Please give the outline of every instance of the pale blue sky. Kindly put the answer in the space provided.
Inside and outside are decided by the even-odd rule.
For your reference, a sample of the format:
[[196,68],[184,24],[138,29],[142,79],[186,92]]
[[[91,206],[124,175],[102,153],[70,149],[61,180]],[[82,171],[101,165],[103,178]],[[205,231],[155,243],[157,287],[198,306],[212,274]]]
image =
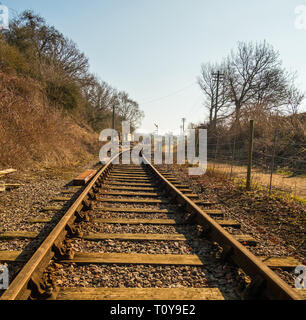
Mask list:
[[25,9],[31,9],[43,16],[49,23],[76,42],[89,59],[92,72],[118,89],[127,91],[133,99],[138,102],[146,115],[141,127],[144,131],[154,131],[154,123],[158,124],[161,132],[173,131],[178,132],[183,116],[190,122],[199,122],[204,120],[206,112],[202,105],[203,98],[196,81],[202,62],[218,62],[236,46],[238,41],[259,41],[266,40],[279,51],[284,65],[289,70],[297,70],[299,75],[298,82],[301,89],[306,91],[306,29],[296,30],[294,23],[296,16],[294,12],[296,5],[306,5],[306,0],[259,0],[255,1],[237,0],[109,0],[71,1],[6,0],[1,2],[11,9],[21,12]]

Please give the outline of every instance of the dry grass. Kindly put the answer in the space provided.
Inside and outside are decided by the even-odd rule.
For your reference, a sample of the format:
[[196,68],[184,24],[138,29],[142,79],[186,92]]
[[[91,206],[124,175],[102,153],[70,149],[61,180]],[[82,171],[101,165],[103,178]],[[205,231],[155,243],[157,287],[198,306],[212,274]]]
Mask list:
[[[306,175],[295,176],[280,174],[274,172],[272,180],[272,188],[275,190],[282,191],[302,201],[306,201]],[[233,178],[246,179],[247,171],[247,166],[235,165],[231,166],[230,164],[217,162],[218,161],[208,161],[207,169],[211,171],[220,172],[225,174]],[[257,168],[252,168],[252,183],[264,188],[268,189],[270,184],[270,173],[265,172],[261,169]],[[174,163],[176,163],[177,154],[175,148],[173,155]],[[165,148],[163,148],[163,152],[165,152]],[[152,159],[154,159],[153,156],[152,154]]]
[[1,168],[12,167],[19,169],[38,166],[43,167],[62,166],[74,164],[76,162],[87,160],[93,158],[93,152],[98,154],[98,137],[93,131],[82,125],[82,127],[65,114],[60,110],[49,106],[39,84],[33,80],[24,78],[17,76],[0,73],[0,142],[1,146],[0,161]]
[[[292,195],[292,196],[300,198],[306,200],[306,179],[305,175],[295,177],[289,176],[273,173],[272,184],[272,188],[278,190],[283,191]],[[208,162],[208,169],[223,172],[234,177],[245,179],[246,178],[247,168],[246,166],[239,166],[235,165],[231,167],[231,165],[229,164],[214,162]],[[270,182],[270,173],[266,173],[261,170],[262,169],[254,168],[252,170],[252,183],[264,187],[269,188]]]

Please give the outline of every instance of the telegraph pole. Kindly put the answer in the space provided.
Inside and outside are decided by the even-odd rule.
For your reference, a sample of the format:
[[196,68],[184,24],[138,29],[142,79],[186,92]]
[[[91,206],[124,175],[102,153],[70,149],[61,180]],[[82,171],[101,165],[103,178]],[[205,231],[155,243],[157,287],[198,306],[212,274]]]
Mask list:
[[215,107],[214,124],[214,129],[216,129],[217,121],[218,102],[219,90],[219,84],[221,80],[223,80],[225,75],[223,74],[218,70],[217,73],[212,73],[214,83],[215,81],[216,83],[216,90]]
[[183,125],[182,126],[183,132],[183,136],[185,133],[185,124],[186,118],[182,118]]
[[113,104],[112,120],[112,129],[115,129],[115,104]]
[[158,136],[158,132],[159,126],[158,125],[154,123],[154,125],[156,129],[156,133]]

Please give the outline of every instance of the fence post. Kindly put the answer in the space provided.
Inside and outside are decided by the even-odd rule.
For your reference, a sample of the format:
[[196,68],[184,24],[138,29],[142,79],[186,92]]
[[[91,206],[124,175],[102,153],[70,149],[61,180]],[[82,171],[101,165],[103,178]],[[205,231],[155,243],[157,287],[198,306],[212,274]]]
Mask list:
[[250,124],[249,141],[248,159],[247,177],[246,185],[246,189],[249,190],[251,189],[251,178],[252,160],[253,146],[254,128],[254,120],[250,120]]
[[273,152],[271,161],[271,165],[270,180],[269,190],[269,194],[271,193],[272,183],[273,172],[274,168],[275,154],[276,145],[277,139],[277,128],[274,133],[274,139],[273,148]]

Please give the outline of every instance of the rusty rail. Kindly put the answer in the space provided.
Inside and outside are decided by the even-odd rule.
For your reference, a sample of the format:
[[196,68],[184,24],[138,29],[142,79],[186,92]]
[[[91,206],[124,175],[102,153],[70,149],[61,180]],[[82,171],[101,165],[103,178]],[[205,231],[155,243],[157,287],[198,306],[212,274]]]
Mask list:
[[112,158],[104,167],[99,170],[76,200],[70,207],[54,228],[17,275],[8,288],[0,298],[0,300],[24,300],[29,298],[35,298],[36,295],[41,297],[44,296],[47,298],[52,296],[52,284],[41,280],[42,274],[52,258],[58,256],[68,256],[72,253],[66,251],[64,242],[66,235],[69,233],[77,232],[73,226],[74,221],[79,218],[86,218],[86,211],[90,206],[90,201],[94,198],[95,190],[95,186],[99,184],[107,174],[112,165],[112,161],[122,154],[120,153]]
[[[74,235],[78,233],[77,228],[73,225],[75,221],[88,218],[86,212],[91,206],[91,202],[95,197],[98,188],[111,169],[113,160],[120,156],[121,153],[115,156],[101,169],[96,174],[76,200],[66,212],[55,227],[45,239],[37,250],[17,275],[9,287],[0,298],[0,300],[22,300],[30,298],[52,298],[54,286],[46,279],[42,279],[43,272],[53,258],[71,257],[73,254],[65,244],[67,235]],[[223,247],[223,257],[233,262],[244,270],[251,278],[253,283],[249,286],[250,296],[266,299],[275,299],[298,300],[303,299],[267,266],[249,251],[190,199],[188,198],[169,181],[143,156],[147,166],[151,172],[165,187],[168,192],[177,202],[181,204],[186,211],[192,214],[192,220],[203,226],[206,236]]]
[[185,210],[194,214],[194,219],[205,228],[205,235],[210,239],[218,243],[223,249],[223,254],[224,258],[229,259],[244,270],[246,274],[252,278],[252,283],[249,289],[250,296],[257,296],[264,299],[301,300],[301,297],[274,272],[241,244],[230,234],[216,222],[191,200],[189,199],[170,182],[143,156],[150,169],[159,179],[176,200],[184,206]]

